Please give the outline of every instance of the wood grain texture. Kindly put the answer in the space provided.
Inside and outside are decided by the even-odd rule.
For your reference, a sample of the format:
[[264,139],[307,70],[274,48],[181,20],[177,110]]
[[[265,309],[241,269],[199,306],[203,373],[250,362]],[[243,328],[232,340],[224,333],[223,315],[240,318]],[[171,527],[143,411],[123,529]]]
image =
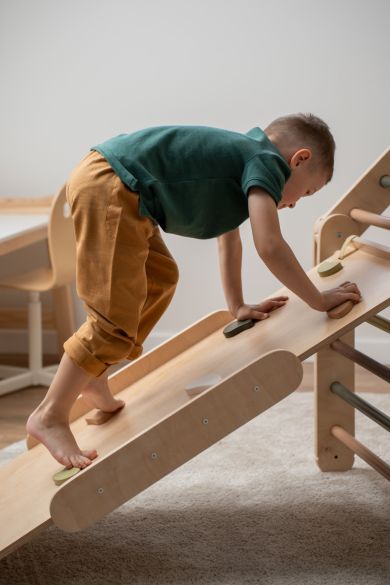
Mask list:
[[[93,473],[94,466],[122,451],[130,458],[130,443],[138,437],[146,437],[144,447],[157,454],[157,462],[150,455],[149,464],[152,470],[161,463],[158,458],[159,428],[164,429],[161,441],[165,441],[165,431],[169,435],[174,427],[165,427],[166,421],[174,421],[178,428],[186,420],[185,428],[191,428],[192,416],[209,418],[202,407],[202,414],[196,410],[217,395],[211,388],[195,398],[189,397],[186,388],[193,380],[212,374],[220,375],[222,386],[239,373],[253,385],[253,374],[245,372],[249,365],[271,352],[281,349],[303,360],[350,332],[358,325],[390,304],[389,293],[389,261],[359,248],[343,260],[344,267],[341,272],[324,281],[313,268],[308,275],[320,289],[329,288],[329,279],[336,285],[346,280],[357,281],[363,298],[346,317],[336,320],[329,319],[326,314],[311,309],[297,297],[290,293],[288,303],[252,328],[230,339],[224,338],[223,329],[231,317],[227,311],[221,311],[207,317],[193,328],[188,328],[185,332],[110,377],[111,390],[126,402],[126,407],[103,426],[88,426],[82,416],[72,423],[72,430],[82,448],[96,448],[100,456],[92,465],[59,489],[67,489],[74,481],[88,482],[88,475]],[[0,525],[13,527],[2,535],[0,546],[1,554],[16,547],[32,534],[49,523],[51,519],[49,506],[56,490],[51,477],[60,468],[43,446],[39,445],[0,471],[1,499]],[[208,427],[210,434],[213,429],[225,429],[225,420],[231,420],[238,408],[230,409],[229,394],[240,389],[236,380],[227,393],[219,393],[212,412],[222,420]],[[260,388],[272,383],[283,369],[274,362]],[[118,455],[118,461],[113,468],[120,475],[122,456]],[[113,497],[116,502],[123,477]],[[138,451],[131,456],[135,462],[141,455]],[[190,457],[191,440],[185,443]],[[275,390],[270,391],[270,407]],[[29,491],[23,488],[29,478]],[[276,294],[285,294],[287,290],[283,289]],[[182,445],[176,440],[179,451]],[[78,520],[73,520],[73,530]],[[255,376],[261,376],[261,370]]]
[[[382,177],[388,174],[390,167],[390,147],[379,157],[337,203],[322,217],[318,219],[314,227],[314,263],[320,262],[339,249],[344,250],[343,243],[353,236],[361,236],[371,223],[388,228],[388,219],[380,216],[389,204],[389,191],[383,186]],[[352,466],[354,451],[349,448],[347,443],[337,440],[331,431],[332,427],[340,427],[353,438],[354,432],[354,409],[330,391],[330,383],[337,381],[343,384],[351,391],[355,391],[355,365],[346,357],[332,350],[327,343],[318,351],[315,364],[316,426],[316,440],[315,449],[318,466],[324,471],[346,470]],[[368,242],[359,237],[354,237],[347,248],[350,252],[352,258],[363,258],[362,254],[370,255],[374,264],[384,259],[388,267],[381,277],[373,275],[370,271],[353,274],[343,269],[339,274],[346,277],[344,281],[356,282],[361,291],[370,286],[381,287],[387,302],[383,308],[389,304],[388,298],[390,287],[389,252],[388,248],[374,242]],[[341,341],[347,343],[353,350],[354,344],[354,331],[344,331],[340,335]],[[357,303],[342,320],[347,320],[361,303]],[[326,281],[332,288],[331,277]],[[367,312],[366,319],[374,316]],[[348,266],[347,257],[342,264]],[[350,251],[357,248],[358,254]],[[375,279],[369,284],[370,277]],[[364,292],[362,302],[365,303]]]
[[[130,398],[132,415],[139,421],[144,420],[142,433],[134,419],[131,429],[131,413],[118,414],[115,420],[115,440],[105,424],[104,428],[107,456],[100,457],[87,471],[82,472],[56,492],[49,508],[55,524],[67,531],[76,531],[85,528],[175,469],[278,402],[295,390],[302,378],[302,367],[295,355],[284,350],[276,350],[268,353],[248,364],[198,397],[189,401],[184,392],[174,408],[166,408],[164,393],[164,369],[161,368],[155,383],[159,395],[156,399],[154,417],[149,416],[147,426],[141,409],[137,417],[136,404]],[[138,407],[142,409],[143,403],[139,402]]]
[[0,213],[12,213],[25,212],[37,214],[49,213],[54,196],[49,194],[48,196],[34,197],[8,197],[4,196],[0,197]]

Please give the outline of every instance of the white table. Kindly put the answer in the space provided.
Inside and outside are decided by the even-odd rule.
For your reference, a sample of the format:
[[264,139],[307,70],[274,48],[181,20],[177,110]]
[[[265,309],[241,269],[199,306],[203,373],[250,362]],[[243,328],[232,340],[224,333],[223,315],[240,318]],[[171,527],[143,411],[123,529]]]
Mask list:
[[[25,210],[16,199],[16,205],[12,207],[7,206],[8,200],[0,200],[0,257],[38,242],[48,239],[48,228],[50,209],[45,199],[44,206],[40,210],[47,213],[37,213],[34,209],[34,200],[23,200],[26,206]],[[74,310],[71,288],[68,284],[52,290],[54,305],[54,312],[56,325],[59,355],[63,351],[62,346],[64,342],[76,329]]]
[[0,255],[4,255],[29,245],[33,243],[47,238],[47,231],[49,218],[49,214],[32,214],[28,212],[24,213],[7,213],[9,212],[2,213],[0,209]]

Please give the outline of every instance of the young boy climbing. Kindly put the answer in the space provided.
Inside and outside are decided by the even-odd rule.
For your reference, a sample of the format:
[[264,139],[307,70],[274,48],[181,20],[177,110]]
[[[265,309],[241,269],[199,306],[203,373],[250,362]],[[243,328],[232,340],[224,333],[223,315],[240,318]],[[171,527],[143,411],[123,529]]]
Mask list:
[[84,302],[87,314],[86,321],[64,345],[64,353],[54,379],[44,399],[28,419],[27,432],[43,443],[57,460],[67,467],[85,468],[97,455],[95,450],[80,450],[71,432],[68,421],[72,405],[80,394],[92,406],[111,413],[122,407],[124,402],[112,397],[107,384],[107,368],[124,359],[135,359],[141,355],[143,342],[169,305],[178,282],[178,268],[161,236],[160,227],[166,232],[194,238],[218,238],[221,278],[228,308],[236,319],[263,319],[287,302],[288,297],[277,297],[252,305],[244,303],[241,280],[242,245],[238,226],[249,217],[255,246],[259,256],[273,274],[289,289],[315,310],[326,311],[347,300],[360,301],[360,293],[356,284],[348,282],[322,293],[312,284],[281,234],[277,211],[286,208],[294,208],[300,198],[312,196],[332,178],[335,144],[328,127],[322,120],[309,113],[279,117],[263,130],[257,127],[245,134],[202,126],[168,126],[151,128],[113,138],[93,148],[72,173],[67,184],[67,199],[72,212],[77,248],[77,293]]

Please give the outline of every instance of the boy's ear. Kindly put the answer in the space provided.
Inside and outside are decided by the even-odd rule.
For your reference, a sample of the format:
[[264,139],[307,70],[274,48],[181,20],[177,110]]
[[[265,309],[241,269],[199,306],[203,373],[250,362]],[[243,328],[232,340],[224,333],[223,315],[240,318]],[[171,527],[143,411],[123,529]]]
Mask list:
[[303,164],[308,161],[312,158],[312,152],[310,149],[306,148],[302,148],[297,151],[293,154],[291,158],[290,165],[293,169]]

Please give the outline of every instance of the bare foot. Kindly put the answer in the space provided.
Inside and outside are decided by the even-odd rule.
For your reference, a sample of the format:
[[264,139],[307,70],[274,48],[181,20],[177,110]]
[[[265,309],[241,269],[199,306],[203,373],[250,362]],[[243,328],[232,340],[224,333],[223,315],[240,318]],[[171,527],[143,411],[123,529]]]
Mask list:
[[90,462],[98,456],[96,450],[89,450],[81,451],[78,446],[68,424],[55,418],[43,409],[38,407],[30,416],[27,422],[26,429],[28,434],[31,435],[44,444],[56,460],[67,468],[76,467],[83,469],[92,463]]
[[122,408],[125,404],[124,400],[115,399],[111,393],[106,376],[101,377],[92,379],[82,391],[83,398],[87,403],[89,405],[105,412],[114,412]]

